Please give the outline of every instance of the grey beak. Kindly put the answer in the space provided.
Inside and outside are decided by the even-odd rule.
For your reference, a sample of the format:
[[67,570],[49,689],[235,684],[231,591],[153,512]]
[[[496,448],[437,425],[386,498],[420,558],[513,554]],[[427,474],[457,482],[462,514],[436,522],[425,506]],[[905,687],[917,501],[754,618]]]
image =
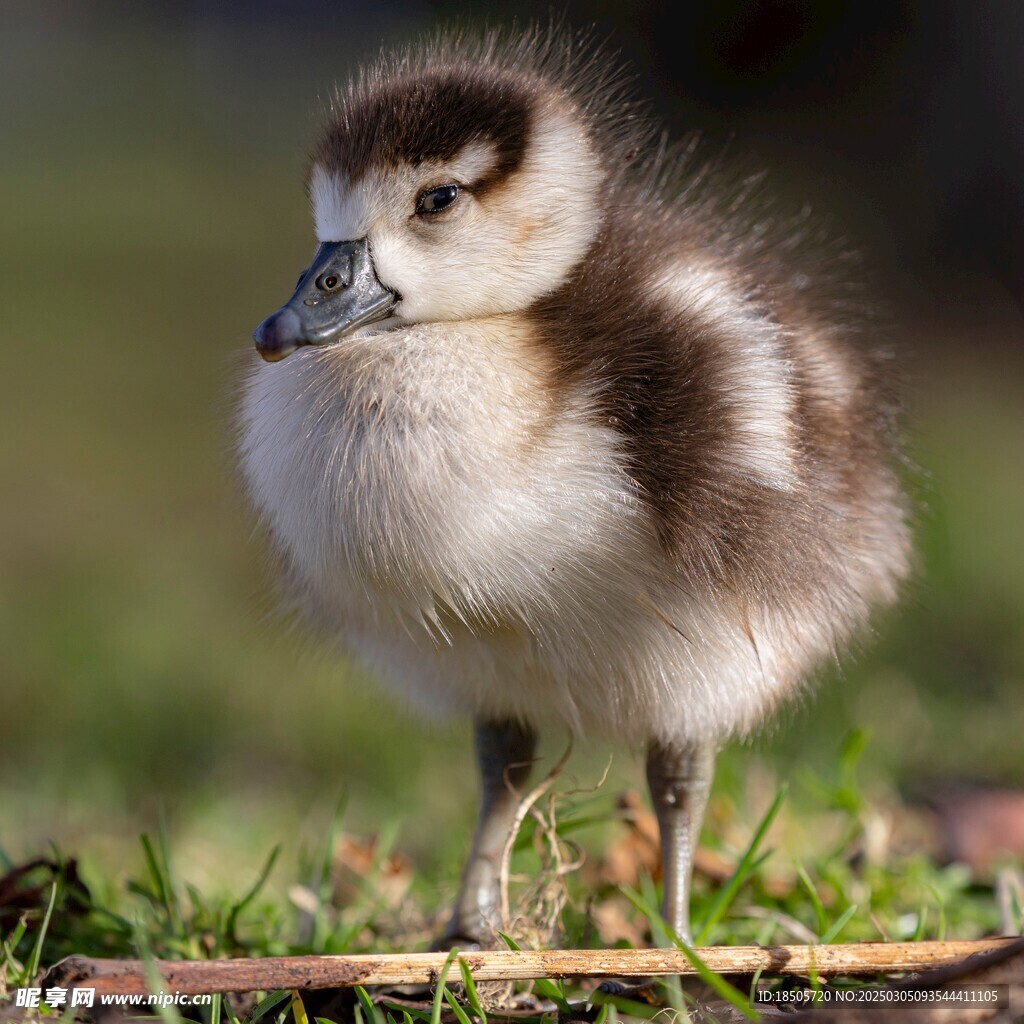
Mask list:
[[280,361],[299,347],[325,344],[346,337],[359,328],[387,317],[398,303],[398,296],[382,284],[376,275],[366,238],[359,240],[321,243],[309,268],[303,274],[290,301],[260,323],[253,335],[256,348],[263,359],[272,362]]

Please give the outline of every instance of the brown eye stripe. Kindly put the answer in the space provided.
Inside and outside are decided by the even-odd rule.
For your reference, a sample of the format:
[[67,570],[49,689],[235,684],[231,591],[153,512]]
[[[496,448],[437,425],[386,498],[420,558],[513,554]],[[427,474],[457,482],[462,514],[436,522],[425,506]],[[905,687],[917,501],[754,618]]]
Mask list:
[[475,193],[485,191],[515,171],[521,163],[529,139],[531,97],[526,86],[501,74],[483,75],[475,64],[439,72],[427,72],[391,81],[371,80],[342,104],[313,153],[313,162],[349,180],[359,180],[371,166],[393,166],[451,159],[469,143],[485,140],[495,147],[495,164],[489,173],[473,185]]

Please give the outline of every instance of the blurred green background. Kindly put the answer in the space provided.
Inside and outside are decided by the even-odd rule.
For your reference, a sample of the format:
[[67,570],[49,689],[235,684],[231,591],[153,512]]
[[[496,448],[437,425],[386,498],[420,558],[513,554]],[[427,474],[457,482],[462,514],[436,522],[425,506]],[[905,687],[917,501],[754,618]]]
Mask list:
[[[383,41],[404,40],[468,9],[447,3],[220,4],[6,3],[0,15],[0,296],[2,352],[0,540],[0,846],[14,859],[44,850],[48,840],[118,870],[138,856],[129,841],[164,813],[184,873],[196,882],[251,873],[274,843],[319,834],[343,790],[357,830],[401,821],[400,844],[428,874],[451,877],[472,819],[474,785],[468,723],[422,722],[379,692],[336,652],[275,613],[272,577],[233,475],[231,409],[253,326],[285,297],[314,245],[301,183],[320,96]],[[721,779],[831,769],[843,736],[856,726],[872,734],[865,771],[882,790],[965,776],[1018,785],[1024,775],[1024,472],[1024,353],[1020,289],[1022,142],[1019,120],[1021,17],[1016,5],[886,4],[717,2],[677,7],[687,31],[671,31],[660,5],[569,4],[567,18],[619,46],[672,130],[700,127],[750,164],[772,167],[770,181],[786,202],[821,208],[872,257],[882,296],[894,307],[894,340],[912,374],[912,449],[923,470],[913,484],[920,508],[918,577],[902,609],[879,620],[879,637],[827,678],[819,696],[725,759]],[[573,761],[580,784],[594,783],[611,749],[595,743]],[[492,7],[491,21],[547,16],[547,5],[522,3]],[[635,756],[616,750],[611,788],[641,781]]]

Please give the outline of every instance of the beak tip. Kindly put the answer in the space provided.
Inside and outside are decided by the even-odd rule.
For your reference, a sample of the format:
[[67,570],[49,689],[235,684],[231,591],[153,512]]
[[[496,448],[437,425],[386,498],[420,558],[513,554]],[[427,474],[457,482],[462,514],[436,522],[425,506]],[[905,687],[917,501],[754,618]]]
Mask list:
[[282,361],[292,350],[273,349],[261,348],[258,344],[256,347],[259,355],[265,362],[272,363],[276,363]]
[[303,341],[301,321],[295,312],[286,306],[262,321],[253,333],[254,344],[259,355],[267,362],[279,362],[301,345]]

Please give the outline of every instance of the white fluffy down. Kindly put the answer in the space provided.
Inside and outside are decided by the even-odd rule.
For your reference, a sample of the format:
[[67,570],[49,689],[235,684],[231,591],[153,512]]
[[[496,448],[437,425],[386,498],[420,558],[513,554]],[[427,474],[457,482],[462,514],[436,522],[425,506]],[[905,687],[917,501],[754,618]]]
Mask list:
[[584,394],[554,423],[547,419],[537,376],[544,368],[526,361],[523,329],[508,317],[470,323],[422,325],[366,335],[327,349],[305,349],[281,364],[257,366],[249,380],[244,405],[243,465],[250,487],[274,537],[304,583],[307,601],[365,665],[425,709],[519,716],[540,725],[559,719],[575,730],[600,733],[607,729],[625,741],[709,738],[747,729],[832,638],[813,614],[801,625],[749,621],[752,638],[736,609],[696,603],[672,583],[623,470],[615,432],[595,425]]
[[[602,423],[584,386],[552,407],[544,353],[517,312],[564,281],[598,231],[602,172],[588,140],[565,112],[553,104],[541,121],[522,166],[497,194],[467,195],[437,220],[415,217],[415,198],[425,187],[476,180],[494,157],[487,144],[470,145],[450,163],[377,170],[358,182],[341,181],[315,167],[309,185],[320,240],[368,238],[378,276],[402,296],[395,320],[323,349],[302,349],[282,363],[257,365],[249,377],[242,410],[241,463],[255,504],[289,565],[307,608],[380,678],[427,710],[519,717],[541,726],[557,719],[575,730],[612,733],[625,742],[721,739],[750,729],[844,633],[863,621],[872,600],[888,598],[907,554],[903,522],[874,523],[860,550],[844,550],[844,586],[829,608],[735,608],[713,593],[694,596],[681,589],[634,491],[617,431]],[[729,469],[757,486],[788,490],[795,477],[791,384],[776,327],[742,301],[715,266],[680,264],[678,253],[652,263],[649,299],[718,326],[731,337],[737,419]],[[898,507],[891,493],[877,494],[878,507]]]

